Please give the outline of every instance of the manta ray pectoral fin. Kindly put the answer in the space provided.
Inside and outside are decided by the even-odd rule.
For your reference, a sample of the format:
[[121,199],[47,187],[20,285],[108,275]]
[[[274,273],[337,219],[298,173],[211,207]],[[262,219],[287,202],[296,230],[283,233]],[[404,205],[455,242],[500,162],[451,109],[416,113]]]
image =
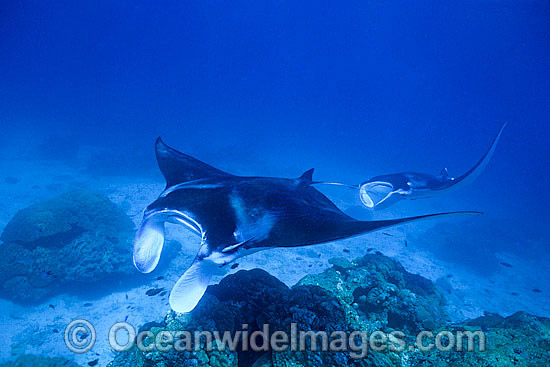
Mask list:
[[355,233],[358,234],[379,230],[388,227],[420,220],[435,218],[462,216],[482,215],[482,212],[472,211],[460,211],[458,212],[449,212],[430,214],[411,217],[402,218],[385,220],[369,221],[361,221],[353,222],[353,226],[355,226]]
[[243,245],[249,242],[255,238],[253,237],[245,241],[231,245],[228,246],[221,250],[223,251],[220,252],[225,253],[230,252],[237,249]]
[[154,217],[144,219],[137,232],[134,242],[133,259],[135,267],[141,272],[148,273],[154,270],[158,264],[164,243],[164,221]]
[[394,192],[394,187],[390,183],[381,181],[376,181],[374,182],[368,182],[360,186],[360,198],[362,203],[367,207],[372,209],[381,203],[389,198]]
[[156,142],[155,149],[158,165],[165,178],[168,187],[185,182],[210,177],[230,177],[231,175],[207,164],[199,160],[178,151],[166,145],[159,136]]
[[175,285],[171,292],[169,299],[170,306],[174,311],[182,313],[192,311],[203,296],[207,288],[211,278],[215,271],[216,266],[212,261],[196,259],[180,278]]

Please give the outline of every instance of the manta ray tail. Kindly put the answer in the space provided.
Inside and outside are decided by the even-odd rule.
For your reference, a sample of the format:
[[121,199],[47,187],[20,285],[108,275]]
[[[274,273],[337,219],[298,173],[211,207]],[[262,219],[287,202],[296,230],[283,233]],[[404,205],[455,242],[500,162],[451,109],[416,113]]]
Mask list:
[[480,175],[489,162],[496,148],[497,144],[500,139],[502,133],[507,124],[508,123],[504,123],[496,137],[494,139],[491,145],[482,158],[469,170],[465,173],[459,177],[453,180],[452,186],[455,186],[459,183],[466,183],[472,181]]
[[216,265],[212,261],[195,259],[193,263],[179,279],[172,290],[169,298],[169,302],[172,309],[177,312],[183,313],[192,311],[198,303],[204,294],[207,288],[212,275],[216,272]]

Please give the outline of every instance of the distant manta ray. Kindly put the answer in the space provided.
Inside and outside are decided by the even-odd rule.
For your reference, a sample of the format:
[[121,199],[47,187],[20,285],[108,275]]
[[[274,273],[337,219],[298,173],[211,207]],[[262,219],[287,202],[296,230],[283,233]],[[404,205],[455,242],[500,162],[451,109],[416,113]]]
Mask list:
[[469,170],[458,178],[450,177],[445,167],[439,175],[435,175],[412,172],[398,173],[379,176],[374,177],[359,185],[360,199],[365,206],[372,209],[380,209],[385,208],[401,200],[406,199],[412,200],[430,197],[442,192],[456,187],[460,183],[461,185],[472,181],[479,176],[490,160],[494,152],[506,124],[504,124],[483,157]]
[[176,312],[187,312],[192,311],[202,297],[213,274],[224,273],[231,267],[226,265],[238,258],[257,251],[279,247],[293,247],[317,244],[342,239],[402,223],[434,216],[480,214],[475,212],[440,213],[400,219],[373,221],[359,221],[343,213],[326,197],[314,188],[312,179],[313,169],[294,179],[259,177],[241,177],[224,172],[169,147],[159,138],[156,143],[156,155],[159,167],[166,180],[166,188],[155,201],[145,209],[142,223],[136,234],[133,254],[134,264],[139,271],[146,273],[153,271],[157,265],[163,248],[165,234],[164,227],[165,222],[181,224],[202,238],[200,248],[191,265],[177,282],[170,293],[170,305]]

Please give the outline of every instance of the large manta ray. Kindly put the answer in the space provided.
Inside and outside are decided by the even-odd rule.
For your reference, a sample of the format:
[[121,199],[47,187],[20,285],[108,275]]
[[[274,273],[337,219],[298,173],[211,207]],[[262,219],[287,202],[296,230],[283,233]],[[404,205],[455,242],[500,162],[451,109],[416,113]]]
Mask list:
[[195,259],[175,285],[170,295],[170,304],[173,310],[180,312],[190,312],[202,297],[213,274],[227,271],[227,264],[242,256],[261,250],[279,247],[293,247],[317,244],[342,239],[413,220],[436,216],[463,214],[480,214],[476,212],[441,213],[408,218],[376,221],[359,221],[343,213],[326,197],[312,186],[312,169],[295,179],[256,177],[240,177],[222,171],[169,147],[159,138],[156,143],[156,155],[159,167],[166,180],[166,188],[155,201],[146,208],[143,220],[135,238],[133,257],[135,265],[139,271],[146,273],[153,271],[158,264],[164,242],[164,222],[182,224],[199,236],[201,244]]
[[422,198],[432,197],[437,194],[448,190],[472,181],[479,176],[490,160],[494,152],[503,130],[507,124],[504,124],[483,157],[472,168],[462,175],[456,178],[449,176],[446,168],[443,169],[439,175],[435,175],[413,172],[408,172],[383,175],[374,177],[359,185],[360,199],[365,206],[372,209],[383,209],[401,200],[406,199],[414,200]]

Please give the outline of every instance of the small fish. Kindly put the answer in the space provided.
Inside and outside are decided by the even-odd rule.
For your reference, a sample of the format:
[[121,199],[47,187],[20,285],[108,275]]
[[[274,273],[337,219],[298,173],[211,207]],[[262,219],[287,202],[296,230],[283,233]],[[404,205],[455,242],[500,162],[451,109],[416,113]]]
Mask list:
[[312,264],[309,264],[308,267],[311,268],[312,266]]
[[236,268],[239,266],[239,263],[235,263],[231,265],[231,269],[235,269]]
[[157,280],[162,280],[165,278],[162,276],[160,276],[155,279]]
[[543,291],[539,290],[541,289],[535,288],[531,290],[536,293],[540,293]]
[[49,306],[50,308],[55,310],[55,306],[53,304],[49,304]]
[[454,276],[451,274],[447,274],[446,278],[447,276],[447,278],[451,278]]
[[515,292],[512,292],[511,295],[515,296],[519,296],[519,293]]
[[146,294],[148,296],[154,296],[158,294],[164,290],[164,288],[152,288],[148,290],[147,289]]
[[16,177],[12,177],[10,176],[5,178],[5,182],[9,184],[17,184],[19,181],[20,183],[20,179]]
[[389,233],[385,232],[382,232],[382,234],[388,236],[393,237],[393,235]]
[[125,297],[126,300],[128,300],[128,294],[126,294]]
[[373,248],[369,248],[368,247],[367,252],[371,252],[375,249]]
[[87,302],[89,303],[85,303],[84,302],[83,307],[90,307],[94,304]]
[[513,266],[510,264],[505,262],[501,262],[500,264],[506,267],[512,268],[511,267]]
[[125,323],[128,319],[129,315],[127,315],[124,320]]
[[383,255],[380,251],[376,251],[375,254],[378,255]]
[[167,293],[167,291],[164,291],[160,293],[161,298],[162,297],[166,295]]
[[343,252],[346,253],[350,253],[350,250],[348,249],[343,249]]
[[41,233],[42,233],[43,229],[44,228],[40,227],[35,231],[35,237],[38,237],[36,238],[40,237]]
[[295,260],[299,261],[303,260],[303,258],[299,256],[295,258],[297,259]]
[[96,360],[93,360],[89,362],[88,363],[89,366],[94,366],[98,364],[99,359],[94,359]]
[[405,247],[408,247],[408,243],[406,239],[404,242]]
[[376,272],[372,272],[371,275],[373,275],[373,276],[377,274]]
[[59,331],[60,330],[56,329],[51,330],[54,332],[52,333],[59,333]]

